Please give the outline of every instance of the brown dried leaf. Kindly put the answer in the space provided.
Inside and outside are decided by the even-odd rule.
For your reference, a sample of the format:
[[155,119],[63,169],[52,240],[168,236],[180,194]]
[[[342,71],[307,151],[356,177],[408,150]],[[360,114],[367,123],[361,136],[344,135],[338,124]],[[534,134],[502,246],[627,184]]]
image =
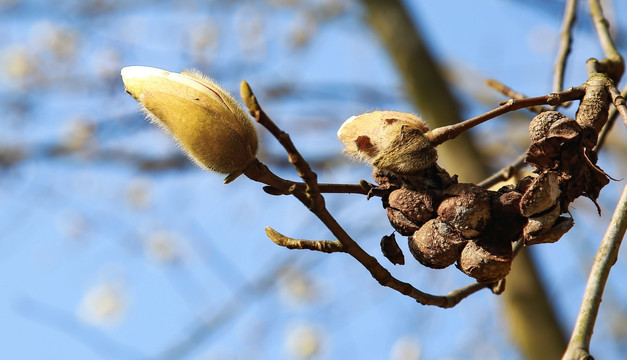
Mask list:
[[390,235],[383,236],[383,237],[380,243],[382,253],[392,264],[397,265],[405,265],[404,255],[397,242],[394,233]]

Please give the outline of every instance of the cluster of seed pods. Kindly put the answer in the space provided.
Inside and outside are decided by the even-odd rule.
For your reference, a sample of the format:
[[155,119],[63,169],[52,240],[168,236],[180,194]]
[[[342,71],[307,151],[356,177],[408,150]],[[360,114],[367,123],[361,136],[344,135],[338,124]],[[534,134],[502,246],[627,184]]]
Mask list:
[[424,177],[417,175],[405,179],[375,169],[374,177],[380,187],[386,187],[389,192],[382,199],[389,221],[399,234],[407,236],[409,248],[414,258],[424,265],[433,268],[444,268],[456,263],[459,269],[481,282],[495,281],[504,277],[509,271],[513,255],[512,250],[512,242],[521,234],[525,222],[518,209],[522,195],[516,188],[507,187],[497,191],[489,191],[473,184],[459,183],[444,170],[435,165],[420,174],[429,176],[436,172],[443,182],[423,181]]
[[[575,224],[571,217],[560,215],[568,212],[568,204],[578,196],[585,195],[594,200],[608,179],[589,157],[595,155],[586,150],[584,132],[576,121],[554,111],[544,112],[534,118],[530,125],[531,144],[525,160],[533,167],[537,175],[523,178],[515,185],[504,186],[494,192],[471,183],[458,183],[457,178],[436,164],[437,153],[428,146],[429,132],[425,124],[411,114],[382,111],[365,114],[348,120],[337,134],[346,145],[348,154],[370,161],[373,168],[373,177],[378,185],[374,190],[381,196],[390,223],[398,233],[408,237],[409,250],[417,261],[428,267],[439,269],[455,264],[463,272],[481,282],[492,282],[503,278],[509,273],[513,256],[512,242],[522,239],[524,245],[555,242]],[[393,236],[384,236],[381,245],[384,255],[394,264],[404,264],[404,256]],[[410,151],[398,144],[411,144]]]

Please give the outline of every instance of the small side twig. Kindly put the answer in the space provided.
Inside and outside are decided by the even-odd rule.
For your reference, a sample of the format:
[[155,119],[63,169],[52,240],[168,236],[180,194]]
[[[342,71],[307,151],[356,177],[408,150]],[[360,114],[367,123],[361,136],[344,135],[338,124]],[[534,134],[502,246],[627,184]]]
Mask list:
[[317,175],[311,168],[293,144],[288,134],[280,129],[268,116],[260,107],[252,90],[247,82],[242,81],[240,91],[245,104],[249,107],[249,111],[256,121],[267,129],[279,142],[284,148],[288,154],[289,159],[306,185],[306,195],[310,202],[307,206],[312,210],[319,209],[324,207],[324,198],[321,196],[317,181]]
[[326,253],[345,252],[344,248],[341,242],[337,241],[321,240],[316,240],[294,239],[286,236],[278,232],[270,227],[266,227],[265,230],[266,234],[275,244],[291,249],[298,249],[300,250],[305,249],[323,252]]
[[[320,193],[350,194],[355,194],[368,195],[375,186],[364,181],[364,184],[338,184],[320,183],[318,186]],[[288,194],[271,186],[266,186],[263,190],[267,193],[273,195],[289,195],[295,192],[305,192],[307,187],[306,183],[298,182],[292,182],[292,185],[289,189],[290,193]]]
[[524,161],[526,153],[523,153],[513,162],[509,165],[503,168],[484,180],[477,184],[477,185],[487,189],[499,183],[499,182],[506,181],[515,176],[518,171],[526,165]]
[[606,58],[599,62],[593,63],[597,68],[596,71],[606,73],[611,76],[615,83],[619,80],[624,72],[624,62],[623,58],[618,51],[615,45],[609,30],[609,26],[608,22],[604,16],[599,0],[589,0],[590,13],[598,35],[599,41],[605,53]]
[[454,138],[471,128],[486,121],[509,112],[528,107],[540,105],[554,105],[573,100],[580,99],[585,93],[586,86],[581,86],[577,87],[573,87],[558,93],[553,93],[543,96],[521,99],[511,99],[505,102],[499,107],[475,117],[456,124],[440,127],[432,130],[425,134],[434,146],[436,146],[446,141]]
[[[499,81],[494,79],[488,79],[485,84],[497,91],[509,98],[518,100],[528,98],[525,94],[520,93],[511,88]],[[535,106],[527,107],[527,111],[528,110],[534,113],[539,113],[548,110],[542,106]]]
[[[605,142],[606,138],[613,126],[619,114],[617,108],[618,107],[614,107],[609,110],[608,120],[602,129],[599,133],[599,135],[596,147],[595,146],[594,151],[598,153],[603,146]],[[621,96],[624,98],[627,97],[627,86],[625,86],[621,92]],[[627,121],[623,116],[625,126],[627,126]]]
[[572,37],[571,36],[572,28],[576,18],[577,0],[568,0],[566,4],[560,34],[560,44],[554,68],[553,92],[557,92],[562,91],[565,69],[568,56],[571,50]]
[[612,99],[612,101],[616,108],[618,112],[622,117],[626,127],[627,125],[627,107],[625,99],[615,86],[609,86],[608,89]]
[[590,342],[603,293],[611,268],[616,262],[621,243],[627,229],[627,186],[625,186],[609,225],[595,258],[586,287],[582,303],[571,338],[562,360],[579,360],[592,358],[589,352]]

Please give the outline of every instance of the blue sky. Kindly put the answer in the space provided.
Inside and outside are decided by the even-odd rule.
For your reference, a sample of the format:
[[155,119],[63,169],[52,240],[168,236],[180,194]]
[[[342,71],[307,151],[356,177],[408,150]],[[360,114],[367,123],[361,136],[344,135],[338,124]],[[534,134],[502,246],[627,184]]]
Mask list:
[[[130,65],[148,65],[175,71],[197,67],[236,93],[242,78],[253,86],[267,112],[286,130],[307,159],[335,164],[315,169],[321,181],[354,183],[370,177],[370,168],[344,159],[334,133],[346,117],[376,109],[391,109],[421,113],[404,98],[401,80],[375,36],[362,24],[360,6],[346,1],[346,11],[336,17],[309,19],[312,10],[332,10],[332,2],[305,2],[307,7],[277,6],[261,2],[183,1],[152,2],[72,1],[14,1],[0,3],[0,110],[0,147],[18,148],[24,159],[0,170],[0,241],[0,356],[18,359],[131,359],[156,357],[180,351],[173,359],[297,359],[318,348],[312,359],[412,359],[412,351],[427,359],[521,358],[509,340],[498,298],[484,290],[449,310],[423,306],[377,284],[354,260],[341,254],[328,255],[280,249],[264,236],[265,225],[296,238],[327,239],[330,233],[294,199],[268,196],[255,184],[243,178],[224,186],[221,177],[190,166],[162,171],[142,171],[139,161],[180,155],[172,141],[144,120],[136,103],[123,90],[118,69]],[[496,106],[502,98],[483,85],[485,78],[495,78],[530,96],[550,93],[552,68],[557,44],[562,2],[524,4],[517,1],[452,1],[407,1],[426,39],[445,67],[464,106],[464,117],[471,117]],[[623,184],[613,181],[601,194],[602,217],[597,217],[591,201],[576,201],[571,208],[577,226],[558,243],[533,249],[564,328],[572,328],[592,258]],[[379,202],[354,195],[327,196],[329,209],[364,248],[387,264],[378,251],[380,237],[392,231]],[[611,336],[612,321],[626,313],[627,290],[618,279],[627,271],[624,250],[611,276],[593,342],[593,353],[600,358],[615,358],[627,349]],[[472,132],[487,145],[506,148],[495,161],[495,169],[513,159],[526,146],[516,139],[531,116],[521,113],[493,121]],[[411,261],[390,271],[427,292],[445,293],[472,281],[455,269],[429,270]],[[582,12],[565,85],[578,85],[585,80],[585,59],[602,54]],[[627,177],[624,159],[625,128],[617,125],[611,148],[600,155],[600,166],[617,179]],[[281,175],[295,180],[297,174],[284,164],[284,153],[262,129],[260,157]],[[609,17],[625,35],[625,25],[617,15],[627,13],[626,2],[614,1]],[[296,35],[306,36],[313,30],[311,39],[301,47],[292,46]],[[217,321],[212,328],[202,327],[205,321]],[[181,342],[196,333],[199,340]],[[61,145],[74,150],[60,153]]]

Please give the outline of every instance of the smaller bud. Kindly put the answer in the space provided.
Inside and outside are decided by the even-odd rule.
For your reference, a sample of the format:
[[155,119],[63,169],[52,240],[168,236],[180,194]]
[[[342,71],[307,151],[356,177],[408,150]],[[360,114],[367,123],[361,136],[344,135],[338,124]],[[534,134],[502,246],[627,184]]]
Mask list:
[[399,174],[411,174],[426,168],[437,161],[437,152],[425,134],[429,129],[420,118],[411,114],[392,111],[375,111],[373,112],[351,117],[341,126],[338,132],[338,137],[346,146],[345,153],[360,160],[366,161],[377,168]]
[[231,181],[244,171],[255,159],[258,146],[258,139],[253,125],[248,115],[229,94],[212,80],[195,71],[187,71],[179,74],[155,68],[142,66],[130,66],[122,69],[121,74],[127,92],[137,100],[144,109],[149,119],[171,135],[192,160],[200,167],[229,175],[225,182]]
[[459,183],[451,186],[444,190],[444,196],[448,196],[440,204],[437,210],[439,218],[450,224],[455,228],[466,238],[476,237],[486,227],[491,216],[491,199],[489,193],[484,189],[474,184],[466,183]]
[[463,248],[466,244],[466,240],[461,237],[459,233],[448,224],[438,219],[432,219],[425,224],[409,238],[409,248],[414,257],[423,265],[431,268],[440,269],[449,266],[457,261]]

